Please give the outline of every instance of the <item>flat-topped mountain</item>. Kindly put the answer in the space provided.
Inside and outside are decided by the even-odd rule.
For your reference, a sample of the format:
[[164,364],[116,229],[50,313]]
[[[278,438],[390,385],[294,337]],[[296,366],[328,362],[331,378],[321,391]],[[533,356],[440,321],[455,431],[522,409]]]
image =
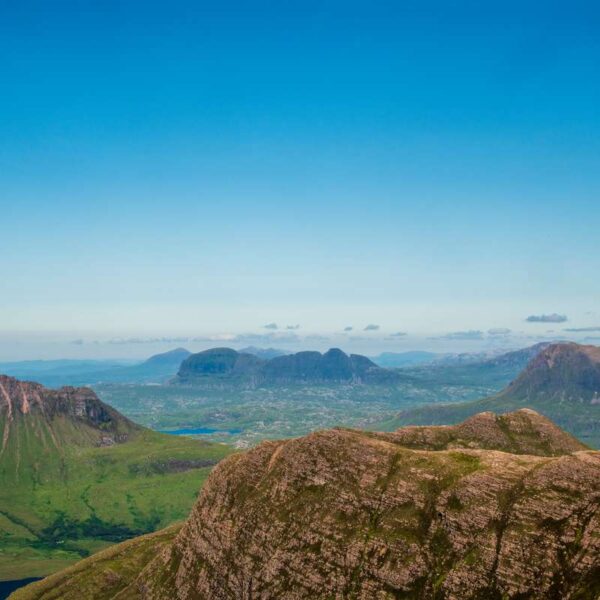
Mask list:
[[[532,410],[506,415],[481,415],[449,431],[434,428],[379,434],[349,430],[327,430],[289,441],[265,442],[247,453],[230,456],[213,471],[183,529],[135,540],[13,594],[13,600],[80,599],[82,592],[89,599],[262,599],[390,598],[462,600],[505,599],[557,600],[571,598],[595,600],[600,592],[600,453],[589,451]],[[516,446],[533,454],[510,453]]]
[[199,486],[215,463],[230,452],[226,447],[154,432],[137,425],[98,398],[91,389],[69,387],[53,390],[36,383],[20,381],[0,374],[0,579],[45,575],[79,559],[94,550],[123,539],[164,526],[185,516],[191,507]]
[[265,361],[252,354],[239,352],[230,348],[215,348],[193,354],[183,361],[180,367],[175,382],[180,383],[192,383],[201,378],[216,376],[229,379],[248,378],[256,377]]
[[191,355],[182,364],[174,382],[179,383],[192,384],[216,377],[222,380],[250,382],[255,385],[261,384],[326,383],[390,383],[396,381],[400,376],[394,372],[379,367],[368,358],[360,355],[348,355],[338,349],[331,349],[324,354],[314,351],[306,351],[276,357],[269,360],[263,360],[254,355],[236,351],[229,348],[215,348]]
[[412,424],[416,425],[453,424],[481,411],[501,412],[526,407],[536,409],[565,429],[593,447],[600,447],[600,348],[572,343],[558,343],[546,346],[536,353],[518,377],[497,395],[472,402],[443,405],[433,405],[403,412],[398,418],[388,423],[388,427]]
[[2,432],[2,444],[0,450],[0,457],[13,444],[18,450],[31,443],[36,444],[43,440],[49,444],[104,445],[125,441],[135,434],[140,432],[142,428],[136,425],[111,407],[101,402],[94,392],[88,388],[65,387],[57,390],[48,389],[34,382],[23,382],[11,377],[0,375],[0,425]]

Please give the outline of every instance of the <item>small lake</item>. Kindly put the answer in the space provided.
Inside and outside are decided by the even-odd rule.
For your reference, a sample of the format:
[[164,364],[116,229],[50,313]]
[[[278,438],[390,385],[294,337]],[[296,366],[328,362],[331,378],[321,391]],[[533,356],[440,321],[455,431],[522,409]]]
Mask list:
[[198,428],[190,428],[171,430],[162,430],[161,433],[165,433],[173,435],[199,435],[222,434],[238,434],[243,431],[240,429],[236,429],[222,430],[210,428],[200,427]]
[[25,579],[8,581],[0,581],[0,600],[6,599],[10,594],[16,590],[29,584],[40,579],[41,578],[29,578]]

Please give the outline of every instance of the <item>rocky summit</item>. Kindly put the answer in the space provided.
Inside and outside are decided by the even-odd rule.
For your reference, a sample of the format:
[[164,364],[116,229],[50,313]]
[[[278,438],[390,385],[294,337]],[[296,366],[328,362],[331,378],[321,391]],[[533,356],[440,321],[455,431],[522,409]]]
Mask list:
[[178,533],[164,534],[153,557],[146,539],[117,548],[110,556],[92,557],[67,573],[60,573],[15,593],[14,599],[89,598],[209,600],[294,599],[407,599],[482,600],[493,599],[596,600],[600,592],[600,453],[588,450],[536,412],[527,410],[501,416],[483,414],[453,428],[411,428],[387,434],[338,429],[323,431],[293,440],[263,443],[247,453],[229,456],[213,471],[184,527]]

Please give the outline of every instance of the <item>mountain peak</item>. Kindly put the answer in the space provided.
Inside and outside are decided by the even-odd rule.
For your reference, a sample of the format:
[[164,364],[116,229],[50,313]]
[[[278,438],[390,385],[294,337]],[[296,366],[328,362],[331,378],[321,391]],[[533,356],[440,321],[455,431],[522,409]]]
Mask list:
[[559,399],[565,401],[580,401],[590,403],[600,403],[600,348],[596,346],[584,345],[568,342],[550,344],[540,352],[530,361],[525,369],[519,376],[501,395],[522,399]]

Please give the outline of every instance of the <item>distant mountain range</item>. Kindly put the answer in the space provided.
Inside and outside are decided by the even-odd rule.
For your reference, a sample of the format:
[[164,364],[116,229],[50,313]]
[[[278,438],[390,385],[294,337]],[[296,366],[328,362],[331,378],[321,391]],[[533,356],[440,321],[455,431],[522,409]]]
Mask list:
[[440,358],[440,354],[422,351],[408,351],[399,353],[389,352],[385,352],[370,358],[374,363],[383,368],[401,368],[429,364]]
[[549,343],[540,343],[530,347],[513,351],[507,351],[499,349],[485,352],[467,353],[437,353],[422,351],[410,351],[397,353],[393,352],[385,352],[370,358],[379,366],[389,368],[404,368],[421,367],[428,368],[463,367],[471,365],[496,365],[507,364],[512,361],[514,365],[523,368],[527,361],[532,356],[541,348],[551,344]]
[[182,347],[167,352],[155,355],[140,363],[109,361],[73,360],[27,361],[8,363],[0,363],[0,373],[27,380],[33,380],[50,387],[58,387],[66,385],[73,385],[77,386],[104,383],[164,383],[175,375],[182,361],[192,353]]
[[385,424],[386,428],[393,428],[403,425],[428,425],[456,423],[476,413],[489,410],[499,412],[528,407],[537,410],[583,441],[595,447],[600,447],[600,348],[572,343],[548,344],[505,355],[496,360],[508,365],[518,364],[529,354],[531,358],[522,373],[500,393],[492,397],[471,402],[445,405],[432,405],[403,412],[398,418]]
[[229,348],[215,348],[189,356],[181,365],[174,383],[191,385],[213,381],[245,383],[249,385],[338,383],[343,384],[389,384],[401,380],[401,374],[379,367],[366,357],[354,354],[348,355],[338,349],[333,348],[323,354],[315,351],[305,351],[264,360],[253,354],[238,352]]
[[137,425],[103,402],[90,389],[69,387],[53,390],[36,383],[22,381],[2,375],[0,379],[0,580],[44,575],[111,543],[161,527],[184,517],[189,509],[199,486],[212,466],[230,451],[226,447],[154,432]]
[[[183,361],[192,354],[182,347],[170,351],[152,356],[143,362],[76,360],[25,361],[9,363],[0,363],[0,372],[21,379],[37,381],[49,387],[60,387],[66,385],[84,386],[103,384],[163,384],[175,377]],[[379,367],[383,369],[398,368],[410,371],[410,376],[419,379],[471,385],[485,384],[499,389],[515,377],[526,364],[529,358],[545,344],[539,344],[530,348],[491,357],[487,354],[443,355],[427,352],[383,353],[372,359],[369,368]],[[245,355],[252,355],[264,362],[280,357],[300,355],[300,363],[293,359],[298,364],[306,363],[306,368],[311,368],[308,363],[315,360],[319,354],[315,352],[287,353],[281,349],[248,347],[236,352]],[[275,365],[287,372],[278,379],[290,380],[290,365],[287,360]],[[406,373],[400,378],[388,374],[386,380],[390,384],[406,378]],[[306,376],[306,383],[314,380],[325,381],[329,379]],[[343,370],[350,366],[337,365]],[[358,378],[362,380],[359,366]],[[216,352],[218,348],[205,352]],[[382,376],[376,380],[381,383]]]
[[415,599],[525,600],[596,599],[600,590],[600,538],[597,506],[600,489],[600,453],[591,451],[532,409],[501,415],[482,413],[455,427],[406,428],[389,434],[340,429],[320,431],[298,439],[263,443],[248,452],[231,456],[214,469],[185,525],[126,542],[15,593],[11,600],[79,600],[84,589],[90,598],[136,598],[142,600],[252,599],[400,598]]

